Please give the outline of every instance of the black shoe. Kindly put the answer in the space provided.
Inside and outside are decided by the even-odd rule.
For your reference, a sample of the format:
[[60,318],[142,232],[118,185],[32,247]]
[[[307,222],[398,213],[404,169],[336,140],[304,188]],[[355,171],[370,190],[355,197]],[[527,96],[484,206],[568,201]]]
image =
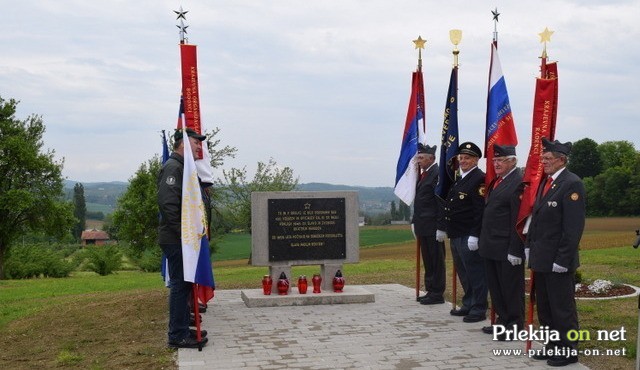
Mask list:
[[444,299],[443,297],[429,296],[420,301],[420,304],[425,305],[441,304],[445,303]]
[[561,367],[578,362],[578,357],[576,356],[564,357],[566,356],[553,356],[547,360],[547,365],[555,367]]
[[488,334],[493,334],[493,326],[483,326],[485,327],[481,327],[483,328],[481,329],[483,333]]
[[467,316],[469,312],[467,309],[463,309],[461,308],[459,309],[452,309],[450,312],[451,315],[456,316]]
[[464,315],[463,321],[467,323],[473,323],[483,321],[487,318],[486,317],[485,315],[473,314],[469,314],[465,316]]
[[427,294],[426,294],[422,296],[417,297],[416,300],[417,302],[421,302],[424,299],[428,298],[429,296],[428,292]]
[[204,345],[208,342],[208,338],[203,338],[199,343],[195,338],[191,338],[190,336],[188,337],[183,339],[179,341],[169,341],[167,345],[171,348],[199,348]]
[[[195,338],[197,334],[195,329],[189,329],[190,333],[190,337]],[[203,338],[207,337],[208,332],[206,331],[208,330],[201,330],[201,338]]]
[[207,305],[206,305],[199,303],[198,304],[198,309],[199,313],[205,313],[207,310]]

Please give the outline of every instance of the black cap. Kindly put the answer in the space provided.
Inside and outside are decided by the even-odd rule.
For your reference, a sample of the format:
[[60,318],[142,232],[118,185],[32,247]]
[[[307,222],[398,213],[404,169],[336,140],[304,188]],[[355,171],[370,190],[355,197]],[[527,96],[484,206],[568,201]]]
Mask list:
[[[199,141],[203,141],[207,138],[206,137],[205,135],[201,135],[197,133],[192,129],[187,127],[185,130],[185,134],[186,133],[188,137],[193,137],[199,140]],[[182,140],[183,136],[182,129],[176,129],[174,133],[174,141]]]
[[500,157],[515,156],[516,154],[515,146],[505,145],[503,146],[496,144],[493,145],[494,153],[494,157]]
[[556,152],[561,153],[565,155],[569,155],[571,150],[572,144],[571,142],[562,143],[557,140],[552,141],[554,142],[549,141],[546,137],[541,138],[542,144],[542,152]]
[[475,144],[471,142],[466,142],[459,145],[458,150],[458,154],[465,154],[473,156],[480,158],[482,155],[482,153],[479,147]]
[[437,147],[436,145],[432,146],[426,145],[421,144],[423,143],[418,143],[418,153],[422,153],[435,155],[435,154]]

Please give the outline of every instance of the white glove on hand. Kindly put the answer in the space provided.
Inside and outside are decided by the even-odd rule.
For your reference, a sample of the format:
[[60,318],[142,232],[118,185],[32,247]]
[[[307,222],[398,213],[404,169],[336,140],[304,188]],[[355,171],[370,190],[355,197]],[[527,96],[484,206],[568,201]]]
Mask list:
[[559,273],[564,273],[568,271],[568,269],[555,263],[553,263],[552,270],[552,272]]
[[446,232],[441,230],[437,230],[436,233],[436,241],[440,242],[444,242],[444,240],[447,236]]
[[411,227],[411,229],[414,239],[417,239],[417,236],[416,236],[414,224],[412,222]]
[[522,264],[522,258],[514,256],[510,254],[508,254],[507,258],[510,263],[514,266]]
[[469,236],[468,241],[468,247],[470,251],[474,251],[478,250],[478,238],[474,236]]

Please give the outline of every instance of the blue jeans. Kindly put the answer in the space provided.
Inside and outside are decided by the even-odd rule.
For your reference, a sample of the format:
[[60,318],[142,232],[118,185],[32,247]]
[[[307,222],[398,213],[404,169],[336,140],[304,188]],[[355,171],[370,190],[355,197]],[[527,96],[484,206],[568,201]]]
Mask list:
[[483,258],[479,255],[478,251],[470,251],[468,247],[468,236],[464,236],[450,239],[452,252],[457,273],[464,291],[463,302],[462,308],[470,310],[468,314],[485,316],[488,305],[487,296],[488,298],[488,289],[487,285]]
[[181,245],[165,245],[160,245],[167,258],[170,279],[169,286],[170,290],[169,299],[169,311],[168,340],[171,342],[177,342],[189,337],[190,308],[189,310],[188,302],[192,289],[192,282],[184,282],[182,253],[182,249]]

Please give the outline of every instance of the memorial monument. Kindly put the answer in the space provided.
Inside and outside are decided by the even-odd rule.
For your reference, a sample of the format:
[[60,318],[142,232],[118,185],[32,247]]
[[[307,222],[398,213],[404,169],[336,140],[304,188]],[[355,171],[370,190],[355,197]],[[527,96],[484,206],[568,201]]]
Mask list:
[[[364,291],[366,297],[363,301],[360,287],[346,285],[343,293],[333,294],[332,283],[337,271],[342,269],[344,263],[358,263],[359,257],[358,196],[356,191],[328,191],[326,192],[255,192],[251,193],[252,211],[252,250],[251,265],[256,266],[268,266],[271,278],[275,281],[283,272],[292,282],[298,279],[290,274],[292,266],[311,265],[319,265],[322,281],[321,294],[299,294],[290,288],[287,296],[278,296],[277,288],[274,283],[271,296],[264,296],[262,290],[257,290],[262,297],[243,292],[243,300],[250,306],[249,298],[279,299],[282,304],[273,302],[269,305],[290,305],[338,303],[373,302],[373,295]],[[360,298],[353,300],[354,294]]]

